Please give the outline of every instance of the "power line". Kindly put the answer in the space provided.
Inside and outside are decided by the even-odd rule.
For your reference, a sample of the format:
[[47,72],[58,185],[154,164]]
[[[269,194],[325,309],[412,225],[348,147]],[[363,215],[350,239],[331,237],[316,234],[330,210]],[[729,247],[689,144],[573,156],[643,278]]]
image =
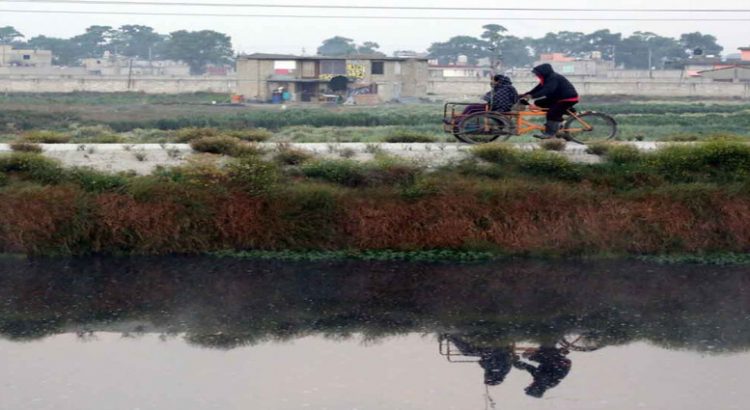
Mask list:
[[0,9],[4,13],[93,15],[122,15],[145,16],[172,16],[195,17],[229,17],[252,18],[281,18],[304,19],[318,19],[387,20],[460,20],[487,21],[609,21],[672,22],[750,22],[750,18],[666,18],[612,18],[608,17],[600,18],[558,17],[502,17],[498,16],[480,17],[434,16],[395,16],[341,15],[313,15],[291,14],[259,14],[195,13],[169,12],[144,12],[122,11],[84,11],[62,10],[34,10],[12,9]]
[[427,11],[515,11],[538,12],[601,12],[660,13],[748,13],[750,9],[689,9],[669,8],[651,9],[629,8],[540,8],[514,7],[448,7],[426,6],[362,6],[358,5],[286,4],[248,3],[235,4],[231,3],[179,2],[137,1],[125,0],[0,0],[5,2],[24,3],[88,4],[93,5],[126,5],[130,6],[137,5],[160,6],[225,7],[258,8],[325,9],[360,10],[404,10]]

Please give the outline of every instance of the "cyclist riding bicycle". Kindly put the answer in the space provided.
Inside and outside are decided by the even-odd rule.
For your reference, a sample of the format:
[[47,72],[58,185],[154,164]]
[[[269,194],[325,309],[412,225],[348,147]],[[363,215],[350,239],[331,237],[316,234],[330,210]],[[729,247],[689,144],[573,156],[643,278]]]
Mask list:
[[579,102],[579,96],[575,88],[567,78],[555,72],[550,64],[542,64],[532,69],[532,71],[538,78],[541,83],[520,98],[523,99],[539,99],[535,104],[543,108],[547,108],[545,129],[543,134],[534,136],[538,138],[545,139],[554,138],[560,129],[563,122],[563,114]]

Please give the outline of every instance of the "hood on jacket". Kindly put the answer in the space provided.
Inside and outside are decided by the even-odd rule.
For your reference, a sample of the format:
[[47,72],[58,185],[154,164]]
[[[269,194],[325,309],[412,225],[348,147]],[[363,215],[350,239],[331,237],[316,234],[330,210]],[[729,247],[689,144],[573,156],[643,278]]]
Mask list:
[[545,79],[549,77],[554,71],[553,67],[549,64],[545,63],[535,67],[532,70],[533,73],[538,75]]

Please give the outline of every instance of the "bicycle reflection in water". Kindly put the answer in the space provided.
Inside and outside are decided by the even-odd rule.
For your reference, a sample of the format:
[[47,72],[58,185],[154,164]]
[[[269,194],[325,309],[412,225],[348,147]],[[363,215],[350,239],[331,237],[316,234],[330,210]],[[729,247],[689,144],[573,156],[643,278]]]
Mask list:
[[[525,388],[526,395],[540,399],[546,391],[558,385],[569,373],[572,365],[571,361],[567,356],[571,350],[576,351],[592,351],[599,348],[594,339],[583,334],[571,335],[561,338],[558,342],[536,346],[522,346],[514,344],[503,346],[494,346],[490,344],[473,342],[470,337],[452,334],[440,334],[439,339],[439,348],[440,354],[446,357],[448,361],[455,363],[478,363],[484,370],[484,385],[489,386],[496,386],[503,382],[513,366],[517,369],[526,371],[533,377],[533,382]],[[488,394],[487,398],[491,401]]]

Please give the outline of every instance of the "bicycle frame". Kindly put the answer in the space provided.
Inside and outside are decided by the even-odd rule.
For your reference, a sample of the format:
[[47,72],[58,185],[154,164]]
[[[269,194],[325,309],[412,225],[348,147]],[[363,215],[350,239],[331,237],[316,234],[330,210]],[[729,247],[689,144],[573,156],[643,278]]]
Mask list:
[[[463,353],[455,347],[449,339],[441,336],[439,339],[439,354],[447,359],[450,363],[475,363],[479,361],[481,357],[476,355],[468,355]],[[539,349],[539,345],[533,344],[520,344],[513,343],[507,346],[513,353],[520,355],[531,351],[535,351]],[[557,344],[565,346],[562,342]]]
[[[514,124],[513,135],[518,136],[530,133],[536,131],[544,131],[544,125],[537,124],[526,118],[536,118],[546,116],[548,109],[533,109],[525,111],[498,113],[509,119]],[[445,132],[453,133],[461,120],[465,117],[462,112],[457,112],[457,107],[465,108],[466,106],[475,105],[478,103],[449,102],[444,105],[444,120],[443,127]],[[579,128],[564,128],[559,131],[566,133],[573,134],[591,130],[591,125],[587,123],[574,111],[569,110],[565,113],[576,120],[583,127]],[[489,112],[489,106],[485,104],[485,112]]]
[[[534,123],[526,119],[528,117],[539,117],[546,116],[548,110],[544,109],[533,110],[506,113],[502,114],[512,119],[515,125],[514,130],[514,135],[519,136],[535,131],[544,131],[546,126]],[[560,130],[560,132],[569,133],[578,133],[583,131],[587,131],[593,128],[587,123],[574,111],[568,110],[566,114],[576,119],[584,128],[564,128]]]

